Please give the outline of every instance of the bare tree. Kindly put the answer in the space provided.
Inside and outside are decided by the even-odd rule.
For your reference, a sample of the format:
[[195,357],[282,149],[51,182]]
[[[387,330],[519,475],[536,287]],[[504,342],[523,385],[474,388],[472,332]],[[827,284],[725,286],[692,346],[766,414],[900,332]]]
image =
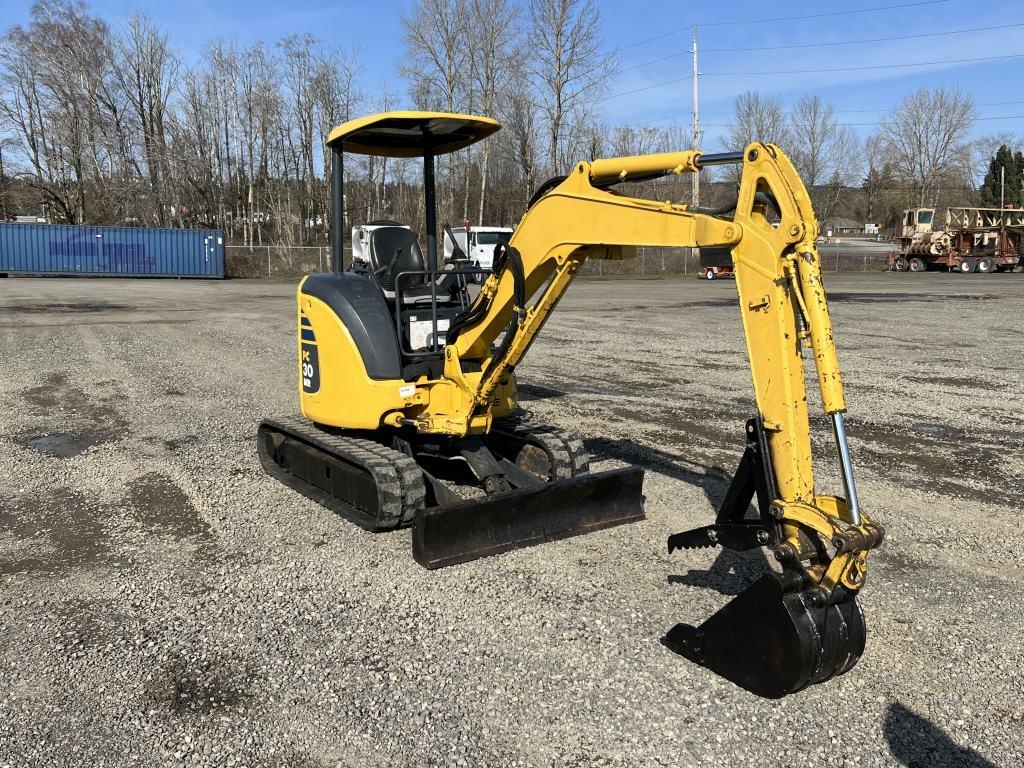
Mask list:
[[[167,166],[166,132],[170,99],[174,91],[180,64],[167,36],[158,29],[148,17],[136,15],[129,19],[124,35],[118,37],[114,46],[115,53],[113,69],[120,90],[126,97],[141,135],[145,165],[156,210],[156,224],[165,225],[169,223],[165,202],[166,192],[164,188]],[[109,99],[112,115],[116,119],[116,99]]]
[[[414,0],[409,10],[401,15],[406,52],[399,69],[411,83],[411,95],[420,109],[440,109],[450,112],[458,111],[467,100],[471,62],[465,20],[467,16],[466,0]],[[444,198],[441,202],[441,220],[450,219],[454,211],[455,189],[455,157],[449,154],[447,181]]]
[[[468,35],[472,42],[470,49],[475,89],[479,94],[480,107],[484,115],[493,117],[496,113],[500,96],[509,86],[516,73],[517,62],[514,55],[521,36],[517,34],[520,9],[512,0],[468,0],[469,26]],[[482,142],[480,165],[480,189],[478,221],[483,222],[488,181],[491,141],[489,137]]]
[[959,88],[951,89],[940,88],[931,90],[922,88],[908,95],[879,125],[878,139],[891,159],[896,175],[914,186],[919,207],[925,205],[930,192],[934,195],[944,179],[969,176],[970,152],[969,139],[975,120],[974,100]]
[[843,191],[858,175],[862,166],[861,141],[851,128],[837,122],[833,105],[825,103],[818,95],[802,97],[795,104],[792,111],[791,128],[788,133],[788,151],[805,184],[809,189],[818,214],[822,219],[829,216]]
[[583,121],[573,121],[574,115],[601,92],[607,79],[615,72],[617,66],[614,55],[605,50],[600,33],[601,22],[598,7],[590,0],[532,0],[529,13],[532,54],[527,65],[545,119],[548,137],[548,165],[553,174],[567,164],[559,145],[567,128],[579,127]]
[[790,131],[787,118],[780,99],[762,96],[755,91],[747,91],[736,98],[733,117],[727,128],[728,149],[740,150],[753,141],[761,141],[786,146],[790,143]]
[[510,155],[515,158],[514,165],[520,174],[524,192],[521,197],[522,203],[527,201],[535,188],[538,157],[538,149],[536,141],[538,128],[537,111],[531,100],[526,96],[524,87],[510,87],[502,100],[502,111],[505,129],[497,138],[504,142]]

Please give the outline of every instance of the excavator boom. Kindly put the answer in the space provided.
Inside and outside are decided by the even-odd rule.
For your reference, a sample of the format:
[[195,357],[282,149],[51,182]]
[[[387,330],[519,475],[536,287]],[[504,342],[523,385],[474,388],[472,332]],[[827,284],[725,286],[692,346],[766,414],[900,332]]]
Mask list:
[[[434,415],[469,435],[487,425],[479,420],[520,362],[586,258],[628,259],[638,246],[730,247],[758,414],[747,425],[747,451],[715,524],[673,536],[670,550],[721,545],[739,550],[770,547],[783,572],[765,577],[699,628],[681,624],[666,634],[664,645],[763,696],[779,697],[852,668],[864,648],[864,617],[855,598],[867,575],[867,551],[881,543],[884,531],[860,510],[845,431],[845,398],[815,240],[819,232],[808,194],[790,161],[775,145],[753,143],[742,152],[708,155],[693,151],[583,162],[527,211],[509,245],[504,267],[486,282],[464,325],[456,320],[446,348],[445,378],[464,387],[462,412]],[[632,198],[610,189],[619,182],[696,171],[709,164],[742,163],[738,197],[730,216],[666,202]],[[817,495],[815,488],[803,359],[806,351],[813,357],[824,411],[832,421],[845,497]],[[442,541],[450,557],[454,536],[431,536],[432,519],[419,518],[423,539]],[[765,644],[762,657],[738,652],[746,643]],[[750,519],[746,509],[756,494],[759,517]],[[483,370],[480,377],[466,377],[465,368]],[[504,331],[506,339],[496,348],[493,341]]]

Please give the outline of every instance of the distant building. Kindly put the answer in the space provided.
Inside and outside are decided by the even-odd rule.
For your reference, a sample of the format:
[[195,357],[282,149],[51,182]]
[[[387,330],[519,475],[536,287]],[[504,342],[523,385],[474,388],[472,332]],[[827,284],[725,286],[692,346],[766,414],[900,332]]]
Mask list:
[[841,217],[836,217],[825,220],[822,224],[821,229],[822,233],[829,237],[846,234],[859,234],[864,233],[866,228],[864,224],[855,220]]

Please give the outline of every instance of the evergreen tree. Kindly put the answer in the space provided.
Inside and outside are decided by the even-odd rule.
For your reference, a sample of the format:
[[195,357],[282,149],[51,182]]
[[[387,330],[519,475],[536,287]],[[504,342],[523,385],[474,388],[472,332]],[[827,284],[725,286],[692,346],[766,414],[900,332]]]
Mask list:
[[1001,189],[1000,180],[1001,168],[1005,174],[1003,198],[1006,204],[1021,205],[1022,179],[1024,172],[1024,154],[1020,151],[1013,152],[1007,145],[1001,145],[991,160],[981,188],[981,197],[982,205],[986,207],[999,207],[1001,199]]

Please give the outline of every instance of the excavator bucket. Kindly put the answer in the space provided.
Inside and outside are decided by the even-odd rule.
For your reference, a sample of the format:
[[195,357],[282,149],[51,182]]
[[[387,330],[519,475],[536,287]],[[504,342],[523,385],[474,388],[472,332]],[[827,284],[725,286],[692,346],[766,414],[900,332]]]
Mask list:
[[[823,588],[811,588],[783,547],[776,548],[776,557],[783,565],[783,573],[767,573],[696,628],[688,624],[676,624],[661,640],[671,650],[761,697],[779,698],[848,671],[857,663],[865,648],[866,621],[855,594],[838,585],[828,595]],[[771,502],[776,496],[766,434],[759,418],[746,423],[747,447],[717,515],[715,524],[671,535],[668,541],[669,551],[721,546],[738,552],[778,544],[777,523],[770,513]],[[752,516],[749,504],[757,498],[757,514]],[[880,530],[871,545],[882,540]]]
[[814,607],[811,596],[803,592],[785,593],[781,580],[773,573],[764,576],[699,626],[676,624],[661,641],[668,648],[759,696],[776,699],[844,673],[854,666],[864,650],[866,633],[865,618],[855,596],[835,605]]
[[412,534],[414,558],[425,568],[435,569],[542,543],[578,535],[644,519],[642,486],[643,469],[634,467],[589,474],[446,505],[417,510]]

